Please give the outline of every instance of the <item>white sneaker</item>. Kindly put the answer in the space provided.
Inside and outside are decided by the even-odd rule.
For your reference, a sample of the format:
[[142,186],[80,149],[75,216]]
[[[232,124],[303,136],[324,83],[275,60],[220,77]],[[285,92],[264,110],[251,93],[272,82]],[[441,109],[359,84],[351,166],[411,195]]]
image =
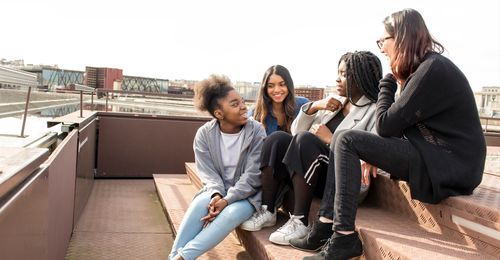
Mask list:
[[296,239],[302,238],[308,234],[308,228],[304,225],[300,219],[305,216],[295,216],[290,214],[290,219],[281,227],[270,235],[269,240],[274,243],[281,245],[290,245],[289,241],[292,239],[298,238]]
[[267,227],[274,226],[276,223],[276,211],[273,213],[267,210],[267,205],[262,205],[260,211],[256,211],[251,217],[240,225],[240,228],[247,231],[258,231],[262,229],[262,227]]

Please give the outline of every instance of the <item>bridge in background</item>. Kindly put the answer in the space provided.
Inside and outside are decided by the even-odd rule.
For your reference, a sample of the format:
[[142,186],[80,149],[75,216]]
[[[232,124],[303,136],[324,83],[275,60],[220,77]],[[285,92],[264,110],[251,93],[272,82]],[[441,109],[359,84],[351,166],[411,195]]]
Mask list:
[[[12,69],[18,73],[25,71],[24,73],[28,72],[33,74],[36,78],[36,86],[45,86],[49,89],[55,89],[56,86],[67,86],[74,84],[84,85],[84,80],[85,72],[83,71],[60,69],[52,68],[35,67],[31,68],[26,68],[22,70]],[[159,93],[160,92],[167,91],[169,80],[165,79],[152,78],[135,76],[123,76],[123,82],[122,80],[121,90],[128,91],[153,92]]]

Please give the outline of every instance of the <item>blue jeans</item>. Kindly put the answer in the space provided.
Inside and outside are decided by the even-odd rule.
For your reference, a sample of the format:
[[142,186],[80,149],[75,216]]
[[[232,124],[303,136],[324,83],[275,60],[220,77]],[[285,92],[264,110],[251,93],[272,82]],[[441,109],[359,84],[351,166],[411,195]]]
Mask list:
[[204,192],[199,194],[194,198],[182,220],[169,257],[170,260],[178,254],[187,260],[195,259],[215,246],[219,243],[233,230],[243,222],[251,217],[255,210],[252,204],[247,200],[243,200],[237,201],[229,205],[205,228],[203,228],[203,222],[199,220],[208,214],[208,205],[211,199],[209,192]]

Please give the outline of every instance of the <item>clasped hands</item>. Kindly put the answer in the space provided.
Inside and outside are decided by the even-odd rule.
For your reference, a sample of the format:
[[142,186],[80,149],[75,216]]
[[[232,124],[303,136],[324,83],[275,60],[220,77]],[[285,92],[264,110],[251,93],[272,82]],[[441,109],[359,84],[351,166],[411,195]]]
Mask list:
[[220,194],[215,194],[212,198],[210,202],[207,207],[208,207],[208,214],[199,220],[204,222],[203,228],[207,227],[220,213],[228,204],[228,203],[225,199],[224,200]]

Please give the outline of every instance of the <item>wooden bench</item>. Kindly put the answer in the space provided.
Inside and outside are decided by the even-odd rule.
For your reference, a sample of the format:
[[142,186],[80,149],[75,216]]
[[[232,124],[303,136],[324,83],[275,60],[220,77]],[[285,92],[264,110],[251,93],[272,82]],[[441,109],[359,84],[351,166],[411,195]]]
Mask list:
[[[373,259],[500,259],[500,241],[494,238],[500,228],[500,189],[500,176],[486,173],[482,183],[471,196],[461,196],[449,198],[437,205],[425,204],[410,198],[409,188],[406,182],[391,180],[386,174],[382,173],[375,179],[367,201],[358,208],[356,225],[364,243],[364,258]],[[298,259],[311,254],[286,246],[273,245],[268,239],[269,235],[279,227],[286,220],[287,216],[282,216],[279,223],[273,227],[263,229],[257,232],[249,232],[237,229],[238,236],[247,250],[254,259]],[[195,163],[186,163],[186,171],[194,186],[201,187],[201,182],[196,173]],[[457,223],[467,223],[456,219],[464,219],[476,224],[475,231]],[[314,200],[310,216],[314,216],[318,208],[319,200]]]

